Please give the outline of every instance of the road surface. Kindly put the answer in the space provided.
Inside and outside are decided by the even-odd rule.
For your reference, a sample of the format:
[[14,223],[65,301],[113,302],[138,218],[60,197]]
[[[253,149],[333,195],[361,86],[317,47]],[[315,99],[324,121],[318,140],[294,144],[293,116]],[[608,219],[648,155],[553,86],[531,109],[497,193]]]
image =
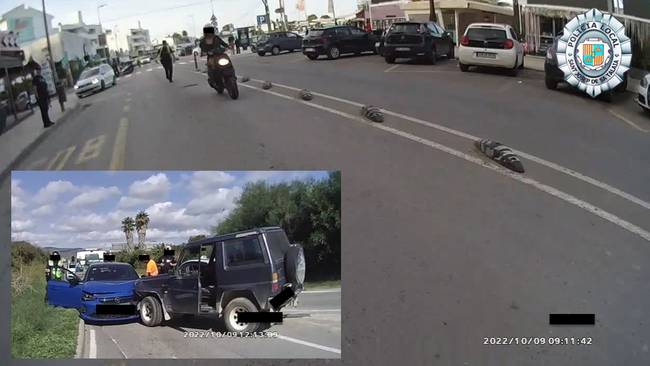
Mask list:
[[[569,90],[546,91],[541,73],[527,70],[517,78],[490,71],[461,73],[454,61],[440,61],[437,65],[387,64],[378,56],[345,57],[335,61],[311,61],[296,53],[273,57],[243,56],[233,59],[239,74],[254,79],[240,85],[241,95],[237,102],[216,94],[187,57],[175,65],[175,81],[168,84],[158,64],[147,65],[129,77],[120,78],[117,86],[82,100],[80,113],[62,124],[18,166],[22,169],[265,170],[342,170],[342,267],[344,284],[341,350],[345,364],[528,365],[573,363],[581,365],[650,364],[650,328],[647,317],[650,306],[650,140],[650,122],[627,96],[608,105]],[[473,146],[473,138],[492,138],[515,148],[522,158],[526,174],[513,174],[484,158]],[[592,337],[591,346],[530,345],[484,346],[484,337]],[[566,327],[548,326],[548,313],[595,313],[596,326]],[[160,328],[154,341],[177,357],[190,357],[176,342],[186,342],[174,328]],[[386,121],[378,125],[360,118],[360,105],[369,103],[385,109]],[[304,87],[319,93],[311,103],[298,100],[297,92]],[[124,343],[128,356],[140,354],[137,344]],[[246,354],[238,347],[219,348],[235,357]],[[270,91],[261,90],[262,79],[276,83]],[[308,350],[326,358],[332,353]]]

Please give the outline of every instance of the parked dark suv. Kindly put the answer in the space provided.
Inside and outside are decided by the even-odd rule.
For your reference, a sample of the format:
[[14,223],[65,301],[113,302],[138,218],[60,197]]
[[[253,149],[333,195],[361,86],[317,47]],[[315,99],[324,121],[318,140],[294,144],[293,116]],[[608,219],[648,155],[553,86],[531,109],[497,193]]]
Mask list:
[[272,307],[270,299],[289,286],[295,294],[294,301],[302,290],[305,273],[305,261],[302,247],[297,244],[290,244],[284,231],[278,227],[269,227],[217,236],[186,244],[182,249],[173,272],[153,277],[143,278],[135,284],[135,293],[139,300],[138,308],[142,323],[148,326],[158,326],[163,320],[168,320],[181,314],[198,315],[211,314],[222,317],[228,332],[253,332],[259,330],[262,325],[258,323],[238,323],[237,312],[255,312],[278,311],[292,300],[288,299],[283,303]]
[[385,36],[383,51],[383,55],[387,63],[394,63],[396,58],[402,58],[419,59],[434,63],[441,55],[445,55],[449,58],[454,58],[454,43],[451,35],[440,26],[434,22],[427,22],[423,23],[413,22],[400,22],[392,24]]
[[259,37],[257,41],[256,50],[259,56],[264,56],[268,51],[273,55],[277,55],[284,51],[294,52],[297,49],[301,49],[302,43],[302,37],[295,33],[291,32],[273,32],[275,33],[264,34]]
[[[557,51],[558,41],[561,35],[555,38],[551,46],[547,49],[544,66],[545,76],[545,84],[547,88],[553,90],[557,89],[558,84],[565,82],[564,73],[558,66]],[[624,80],[619,85],[615,87],[613,91],[617,93],[624,93],[627,89],[627,78],[628,74],[627,71],[624,75]],[[612,92],[611,90],[604,93],[599,96],[600,100],[609,101],[612,97]]]
[[330,59],[335,59],[339,58],[341,54],[353,53],[358,55],[363,52],[376,52],[375,43],[378,39],[375,35],[355,27],[349,26],[338,26],[330,28],[316,29],[311,29],[303,41],[302,49],[303,54],[313,61],[321,55],[325,55]]

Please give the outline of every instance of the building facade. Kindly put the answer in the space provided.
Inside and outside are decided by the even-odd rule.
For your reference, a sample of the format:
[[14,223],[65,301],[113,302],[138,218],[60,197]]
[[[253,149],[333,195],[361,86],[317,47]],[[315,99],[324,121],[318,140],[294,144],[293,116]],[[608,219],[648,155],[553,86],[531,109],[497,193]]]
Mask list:
[[[12,31],[18,34],[18,44],[25,45],[38,39],[45,37],[45,25],[43,19],[43,12],[39,10],[26,6],[23,4],[14,8],[3,14],[0,18],[0,30],[7,31]],[[54,16],[47,14],[46,17],[48,30],[50,34],[54,33],[51,23]]]
[[105,58],[107,53],[105,41],[102,35],[102,29],[100,25],[84,24],[82,16],[82,12],[78,10],[78,22],[71,24],[60,24],[61,33],[66,33],[73,34],[87,41],[88,42],[84,42],[85,48],[82,57],[87,56],[91,59],[98,57],[101,58]]
[[149,30],[141,28],[140,22],[138,22],[138,28],[130,29],[127,36],[127,40],[129,52],[131,56],[138,56],[143,55],[147,52],[152,50],[153,48],[149,34]]

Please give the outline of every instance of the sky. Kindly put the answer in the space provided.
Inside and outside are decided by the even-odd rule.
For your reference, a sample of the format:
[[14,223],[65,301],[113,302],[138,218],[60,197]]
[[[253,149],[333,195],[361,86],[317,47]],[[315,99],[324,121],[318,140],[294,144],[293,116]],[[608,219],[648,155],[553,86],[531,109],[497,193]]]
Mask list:
[[104,172],[83,171],[73,172],[13,171],[11,184],[11,228],[13,241],[27,241],[42,247],[72,248],[101,247],[125,242],[125,234],[120,230],[122,218],[129,216],[133,218],[142,209],[149,214],[150,221],[146,238],[147,242],[179,244],[187,241],[190,236],[210,233],[210,229],[226,218],[233,211],[246,183],[263,180],[270,183],[327,178],[328,172],[306,171],[264,171],[242,172],[200,171],[195,172],[179,171],[154,172],[136,171]]
[[[185,29],[191,35],[201,31],[204,24],[208,23],[212,14],[211,2],[206,0],[61,0],[46,0],[46,12],[54,16],[52,27],[58,27],[58,23],[75,23],[77,19],[77,11],[81,9],[84,22],[88,24],[98,24],[97,5],[107,4],[99,10],[103,28],[114,29],[117,25],[118,31],[123,32],[131,28],[137,28],[137,21],[140,20],[143,28],[149,29],[151,38],[160,38]],[[213,0],[214,11],[220,27],[231,23],[238,27],[251,26],[256,25],[256,15],[264,15],[264,7],[261,0]],[[41,10],[41,0],[2,0],[0,4],[0,15],[21,4]],[[357,0],[333,0],[337,17],[353,14],[357,7]],[[328,13],[327,0],[305,0],[307,14],[316,14],[320,16]],[[285,10],[290,21],[305,19],[305,14],[296,10],[297,0],[285,0]],[[276,19],[274,11],[278,6],[280,0],[269,0],[269,7],[272,18]]]

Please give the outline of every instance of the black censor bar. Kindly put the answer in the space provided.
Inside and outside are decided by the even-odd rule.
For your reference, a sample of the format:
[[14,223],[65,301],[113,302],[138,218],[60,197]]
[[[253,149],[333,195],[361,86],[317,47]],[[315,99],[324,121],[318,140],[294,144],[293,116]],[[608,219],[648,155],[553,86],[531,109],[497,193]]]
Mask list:
[[146,254],[144,255],[139,255],[139,261],[149,261],[150,257],[150,256]]
[[59,254],[54,254],[50,255],[49,259],[55,262],[60,261],[61,258]]
[[283,323],[283,312],[238,312],[237,315],[237,323]]
[[549,314],[549,324],[552,325],[595,325],[595,314]]
[[280,308],[284,304],[289,300],[295,296],[295,292],[293,291],[291,287],[286,287],[277,295],[270,300],[270,303],[273,308],[276,309]]

